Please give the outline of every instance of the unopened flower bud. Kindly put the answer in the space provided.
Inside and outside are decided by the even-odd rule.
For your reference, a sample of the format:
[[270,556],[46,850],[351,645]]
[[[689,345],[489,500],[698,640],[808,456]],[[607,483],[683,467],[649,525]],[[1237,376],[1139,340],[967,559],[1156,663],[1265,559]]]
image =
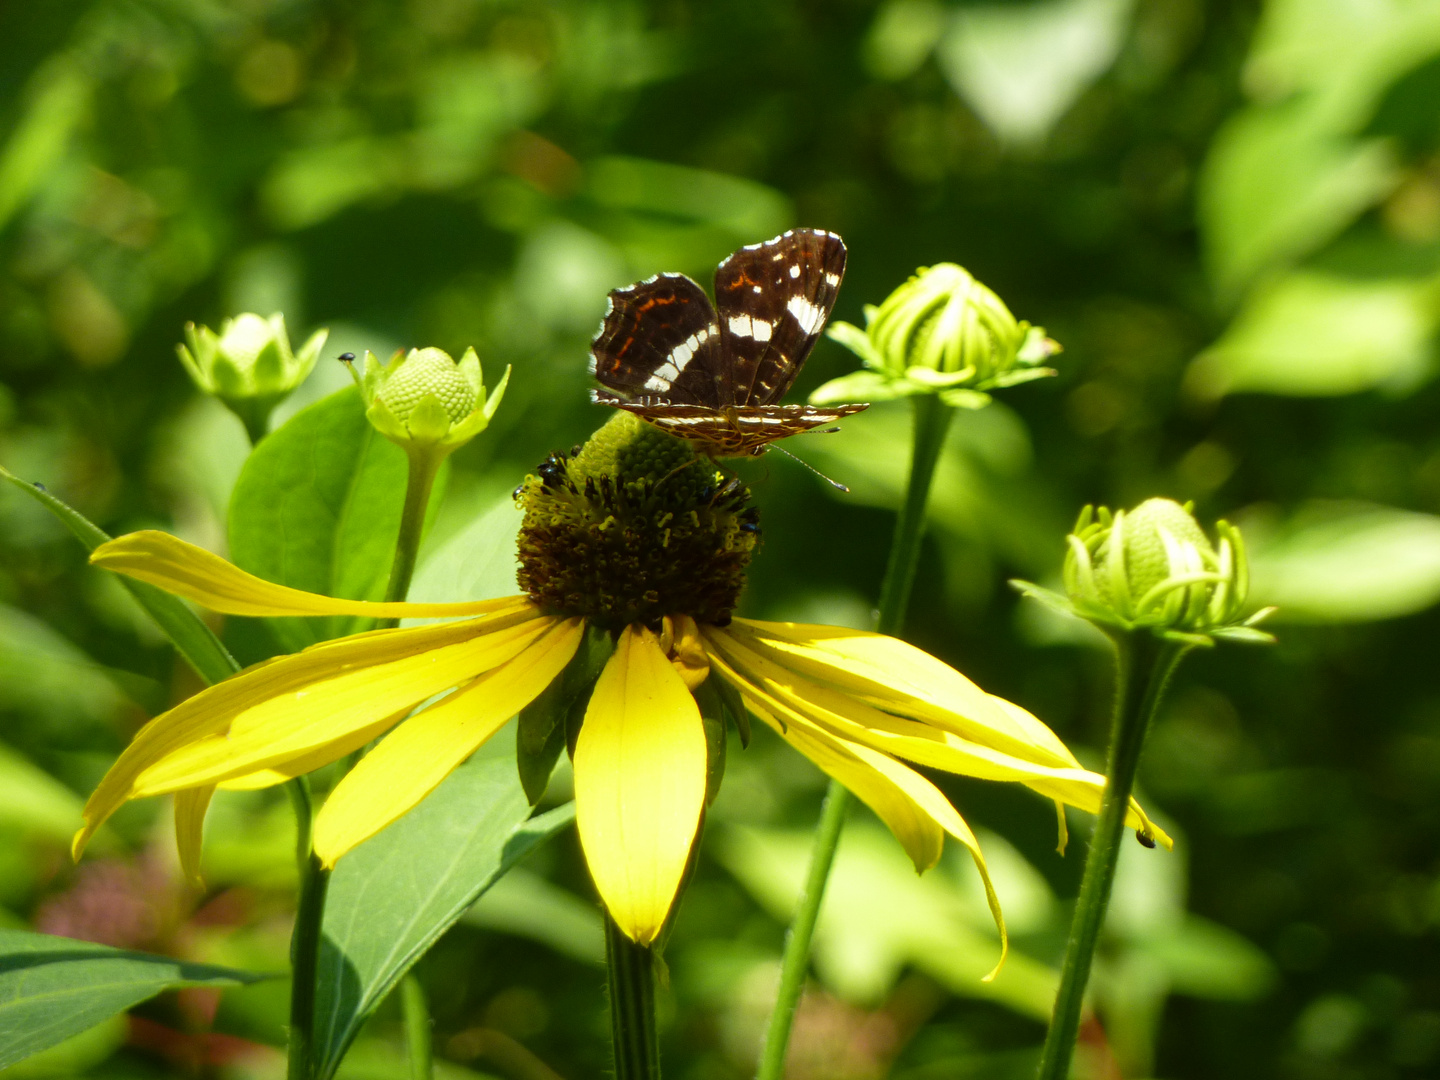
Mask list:
[[445,352],[437,348],[414,349],[384,365],[367,351],[362,374],[356,374],[367,406],[367,417],[378,431],[410,453],[421,452],[443,458],[484,430],[501,402],[510,372],[508,368],[499,385],[487,398],[480,362],[474,348],[467,349],[458,364]]
[[892,293],[879,307],[865,307],[866,329],[842,322],[833,323],[826,333],[862,358],[864,369],[825,384],[810,397],[816,405],[843,400],[880,400],[935,393],[949,406],[979,408],[990,401],[987,391],[1055,374],[1038,364],[1060,349],[1041,329],[1016,319],[997,295],[957,264],[946,263],[923,269]]
[[185,329],[186,342],[177,346],[178,356],[200,389],[219,398],[244,421],[254,440],[264,435],[272,409],[304,381],[314,366],[329,330],[316,330],[297,353],[292,351],[282,313],[266,319],[250,312],[223,321],[218,335],[207,326],[187,323]]
[[1024,583],[1016,583],[1023,591],[1110,630],[1129,631],[1148,629],[1159,635],[1193,644],[1211,644],[1215,638],[1268,643],[1273,637],[1253,627],[1274,609],[1265,609],[1241,620],[1248,592],[1248,570],[1240,532],[1224,520],[1217,522],[1218,543],[1213,545],[1187,508],[1169,499],[1152,498],[1129,512],[1085,507],[1069,539],[1064,568],[1066,598]]

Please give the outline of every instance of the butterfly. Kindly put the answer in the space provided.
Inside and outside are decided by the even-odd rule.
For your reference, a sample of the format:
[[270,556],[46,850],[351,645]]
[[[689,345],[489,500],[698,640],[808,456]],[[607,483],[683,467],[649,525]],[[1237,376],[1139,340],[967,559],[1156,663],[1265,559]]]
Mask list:
[[797,229],[734,252],[716,267],[713,305],[700,286],[683,274],[664,273],[610,292],[603,320],[591,346],[591,372],[606,389],[591,391],[594,401],[628,411],[670,434],[696,444],[697,451],[712,457],[759,456],[776,440],[826,425],[868,408],[865,403],[818,407],[776,404],[793,383],[832,311],[844,271],[847,252],[840,237],[824,230]]

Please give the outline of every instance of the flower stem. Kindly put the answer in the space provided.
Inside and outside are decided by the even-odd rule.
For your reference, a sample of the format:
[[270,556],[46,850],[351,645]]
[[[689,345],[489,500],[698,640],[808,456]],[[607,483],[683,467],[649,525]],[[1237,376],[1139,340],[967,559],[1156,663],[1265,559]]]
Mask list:
[[[828,786],[812,851],[806,882],[785,940],[779,988],[761,1054],[756,1080],[782,1080],[788,1044],[807,973],[813,935],[828,878],[832,868],[851,795],[846,788],[833,779]],[[911,467],[904,501],[900,507],[881,591],[875,626],[878,633],[897,635],[902,627],[919,560],[929,493],[953,410],[932,394],[913,398],[915,412]]]
[[286,786],[294,807],[297,823],[296,854],[300,877],[300,889],[291,944],[292,980],[287,1065],[287,1080],[312,1080],[315,1059],[314,1020],[322,921],[329,876],[312,849],[313,803],[307,778],[302,776],[292,780]]
[[783,1075],[786,1051],[808,968],[809,950],[826,884],[833,862],[850,797],[847,788],[831,780],[822,808],[806,881],[799,899],[793,922],[787,932],[777,1002],[771,1014],[756,1080],[779,1080]]
[[882,583],[876,622],[876,631],[892,636],[898,634],[902,628],[917,569],[925,521],[925,511],[936,468],[954,410],[932,394],[914,397],[914,434],[910,474],[904,501],[898,515],[886,570]]
[[1079,1025],[1085,991],[1112,889],[1126,815],[1144,739],[1171,676],[1189,646],[1161,639],[1146,630],[1116,635],[1116,687],[1107,768],[1107,782],[1091,841],[1073,920],[1053,1014],[1042,1053],[1037,1080],[1067,1080]]
[[431,1018],[423,988],[412,971],[406,974],[401,983],[402,1007],[407,1051],[411,1080],[431,1080],[433,1072],[431,1037]]
[[654,959],[652,949],[632,942],[606,912],[605,920],[607,963],[616,1080],[659,1080],[661,1074],[657,1030],[655,1022]]
[[[441,459],[419,452],[407,454],[408,470],[405,498],[395,552],[385,598],[387,602],[398,602],[406,599],[415,568],[423,532],[429,500]],[[393,627],[399,624],[398,618],[379,621],[378,627]]]

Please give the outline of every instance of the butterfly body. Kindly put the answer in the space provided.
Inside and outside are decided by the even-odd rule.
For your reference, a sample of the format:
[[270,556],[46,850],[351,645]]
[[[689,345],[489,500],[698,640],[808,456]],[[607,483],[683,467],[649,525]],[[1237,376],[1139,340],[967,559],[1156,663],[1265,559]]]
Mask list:
[[775,440],[826,425],[867,408],[863,403],[822,408],[777,404],[792,384],[830,315],[845,268],[845,248],[838,235],[816,230],[793,230],[766,242],[741,248],[716,268],[714,305],[696,282],[681,274],[663,274],[611,292],[605,316],[591,348],[591,371],[607,389],[592,392],[597,402],[628,411],[669,433],[694,443],[698,452],[714,457],[759,456]]

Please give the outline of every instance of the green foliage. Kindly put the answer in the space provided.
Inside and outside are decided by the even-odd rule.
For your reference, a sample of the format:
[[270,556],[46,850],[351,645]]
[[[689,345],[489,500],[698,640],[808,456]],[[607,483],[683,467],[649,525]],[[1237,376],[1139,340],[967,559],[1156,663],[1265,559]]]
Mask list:
[[573,821],[573,803],[527,821],[531,809],[516,776],[513,760],[500,756],[482,756],[457,770],[419,807],[342,860],[332,878],[326,904],[317,1007],[317,1078],[329,1080],[363,1025],[412,966],[491,884],[534,848]]
[[[77,935],[119,932],[92,913],[150,910],[107,877],[149,866],[145,895],[164,916],[122,925],[129,947],[205,963],[276,972],[284,967],[294,879],[287,809],[275,791],[218,794],[207,824],[205,897],[184,897],[167,875],[169,814],[146,802],[126,810],[78,870],[66,861],[75,808],[145,717],[236,666],[215,630],[248,661],[363,625],[342,620],[214,621],[145,586],[99,575],[83,561],[105,534],[160,527],[229,555],[270,579],[347,596],[378,596],[388,573],[405,476],[404,454],[373,433],[335,355],[431,346],[515,367],[489,431],[451,457],[450,490],[434,503],[411,597],[471,600],[514,593],[519,515],[508,494],[549,453],[580,443],[606,418],[586,402],[585,352],[610,289],[661,271],[707,280],[720,257],[797,224],[841,233],[851,252],[835,319],[862,322],[919,265],[959,263],[1064,345],[1055,379],[1013,389],[952,423],[935,489],[907,636],[1020,703],[1085,756],[1104,742],[1107,669],[1094,641],[1019,606],[1002,582],[1059,583],[1060,539],[1084,504],[1195,500],[1198,519],[1238,521],[1252,559],[1254,605],[1277,603],[1280,646],[1206,658],[1179,675],[1141,767],[1146,801],[1183,831],[1182,854],[1126,851],[1096,1008],[1124,1075],[1315,1080],[1350,1074],[1409,1080],[1433,1073],[1440,1057],[1432,942],[1438,891],[1440,720],[1431,657],[1440,618],[1440,18],[1431,0],[884,0],[870,5],[437,0],[345,4],[0,4],[0,922]],[[842,882],[790,1071],[800,1077],[1026,1076],[1085,832],[1054,855],[1053,816],[980,783],[947,790],[981,832],[1017,939],[1013,962],[995,985],[972,979],[992,945],[964,877],[892,872],[878,840]],[[526,1052],[566,1078],[606,1069],[602,997],[584,866],[564,836],[506,876],[450,928],[458,906],[500,864],[480,858],[426,909],[400,949],[428,988],[439,1076],[521,1075],[497,1046]],[[667,1065],[676,1075],[751,1076],[790,887],[789,837],[813,827],[820,786],[758,727],[749,748],[728,747],[725,782],[669,949]],[[737,463],[764,525],[738,615],[868,625],[905,476],[910,408],[888,402],[789,448],[853,490],[839,498],[782,457]],[[281,311],[298,339],[332,329],[311,379],[279,411],[227,502],[247,450],[239,423],[202,406],[175,354],[185,323]],[[22,1064],[37,1074],[157,1078],[181,1073],[117,1019]],[[364,1009],[376,1006],[337,1076],[394,1076],[402,1069],[398,1012],[373,982]],[[215,1032],[258,1042],[283,1038],[283,984],[230,988],[222,996]],[[141,1005],[142,1024],[196,1056],[191,1015],[171,995]],[[790,400],[858,365],[833,341],[819,342]],[[503,788],[509,821],[525,813],[512,761]],[[387,918],[423,909],[415,895],[383,897]],[[569,766],[561,753],[546,798],[564,800]],[[403,820],[352,856],[411,837]],[[222,1067],[251,1080],[265,1051]]]
[[89,1029],[115,1013],[166,990],[189,986],[236,986],[255,981],[261,976],[205,965],[183,963],[167,957],[130,952],[25,931],[0,929],[0,1069]]
[[[299,589],[353,599],[382,600],[400,523],[407,471],[404,452],[374,431],[366,420],[358,389],[344,389],[303,410],[254,449],[234,486],[229,519],[231,557],[241,567],[261,577]],[[352,617],[329,617],[318,627],[294,618],[269,621],[289,651],[361,628]]]

